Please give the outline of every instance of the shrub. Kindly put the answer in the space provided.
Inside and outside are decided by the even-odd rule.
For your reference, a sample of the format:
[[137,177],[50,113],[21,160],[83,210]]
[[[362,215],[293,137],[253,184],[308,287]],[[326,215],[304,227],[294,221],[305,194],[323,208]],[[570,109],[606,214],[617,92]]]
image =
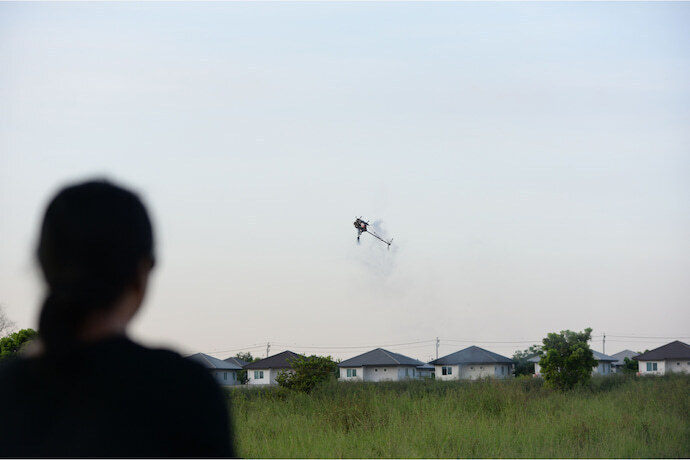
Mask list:
[[301,391],[308,393],[320,383],[335,377],[335,374],[338,370],[336,362],[330,356],[326,357],[321,357],[313,355],[306,357],[300,357],[292,361],[291,364],[293,371],[283,372],[276,377],[276,380],[280,386],[294,390]]

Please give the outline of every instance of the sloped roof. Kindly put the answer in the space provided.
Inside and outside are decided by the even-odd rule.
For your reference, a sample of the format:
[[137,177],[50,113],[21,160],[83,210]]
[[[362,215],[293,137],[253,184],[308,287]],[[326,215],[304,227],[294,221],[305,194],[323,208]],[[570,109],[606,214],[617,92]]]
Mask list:
[[597,361],[608,362],[613,362],[617,361],[617,359],[599,352],[595,350],[592,350],[594,357]]
[[237,365],[243,368],[245,366],[249,363],[245,361],[235,357],[229,357],[230,358],[226,358],[224,361],[232,363]]
[[417,366],[417,369],[424,370],[431,370],[431,371],[435,370],[435,367],[432,365],[428,363],[425,363],[422,365]]
[[305,356],[289,351],[284,351],[284,352],[268,357],[262,360],[256,361],[245,365],[244,369],[282,369],[291,368],[291,362],[298,358],[302,358]]
[[627,349],[622,351],[615,354],[611,355],[612,358],[616,358],[618,360],[613,364],[617,366],[621,366],[625,365],[625,358],[631,359],[634,357],[639,355],[639,353]]
[[338,363],[339,367],[352,367],[375,366],[423,366],[425,363],[407,356],[389,351],[381,348],[378,348]]
[[675,341],[634,357],[633,360],[648,361],[670,359],[690,359],[690,345],[680,341]]
[[515,363],[512,359],[506,357],[490,351],[481,348],[476,346],[470,346],[470,347],[434,360],[429,364],[438,365],[473,364],[486,363]]
[[527,361],[533,363],[539,363],[541,356],[537,355],[528,359]]
[[243,368],[236,364],[224,361],[202,353],[197,353],[186,358],[192,360],[201,364],[205,367],[210,369],[231,370],[240,370]]

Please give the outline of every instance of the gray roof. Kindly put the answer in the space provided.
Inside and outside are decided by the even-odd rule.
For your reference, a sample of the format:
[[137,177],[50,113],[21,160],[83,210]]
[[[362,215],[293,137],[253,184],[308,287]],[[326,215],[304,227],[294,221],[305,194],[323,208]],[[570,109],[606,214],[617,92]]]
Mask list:
[[592,350],[594,357],[597,361],[606,362],[613,362],[617,361],[617,359],[599,352],[595,350]]
[[649,361],[671,359],[690,359],[690,345],[679,341],[675,341],[644,353],[633,358],[634,360],[645,361]]
[[230,358],[226,358],[224,361],[232,363],[237,365],[241,367],[242,368],[248,364],[249,363],[236,357],[228,357]]
[[528,359],[527,361],[533,363],[539,363],[541,356],[537,355]]
[[631,359],[634,357],[639,355],[639,353],[627,349],[622,351],[615,354],[611,355],[612,358],[616,358],[618,360],[613,364],[617,366],[621,366],[625,365],[625,358]]
[[424,370],[429,370],[434,371],[436,367],[428,363],[425,363],[422,365],[417,366],[417,369]]
[[353,367],[376,366],[413,366],[417,367],[426,365],[424,362],[408,357],[404,355],[388,351],[381,348],[378,348],[338,363],[338,367]]
[[224,361],[202,353],[196,353],[186,358],[197,362],[201,364],[205,367],[210,369],[229,370],[240,370],[243,368],[236,364]]
[[430,364],[437,365],[473,364],[488,363],[515,363],[512,359],[506,357],[490,351],[481,348],[476,346],[470,346],[470,347],[432,361]]
[[291,368],[291,362],[297,358],[301,358],[305,357],[290,351],[284,351],[284,352],[268,357],[262,360],[252,362],[244,366],[245,369],[284,369]]

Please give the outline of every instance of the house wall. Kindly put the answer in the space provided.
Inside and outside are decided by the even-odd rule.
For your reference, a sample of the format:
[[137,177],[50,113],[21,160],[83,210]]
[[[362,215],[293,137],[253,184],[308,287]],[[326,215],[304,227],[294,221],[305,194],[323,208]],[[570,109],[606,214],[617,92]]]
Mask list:
[[233,370],[228,370],[214,369],[210,371],[214,378],[219,385],[227,386],[240,384],[237,378],[237,371]]
[[485,364],[481,363],[477,364],[462,365],[460,371],[460,379],[466,379],[471,380],[488,377],[494,377],[494,364]]
[[399,366],[398,369],[398,380],[408,380],[417,379],[421,378],[418,371],[415,366]]
[[[442,365],[436,365],[435,375],[437,380],[452,380],[465,379],[470,380],[488,377],[503,379],[512,377],[512,364],[507,364],[482,363],[478,364],[458,365],[445,366],[453,368],[451,375],[442,375]],[[503,367],[503,373],[501,370]]]
[[376,366],[370,367],[368,366],[363,368],[363,380],[366,381],[376,382],[381,381],[389,381],[398,380],[398,366]]
[[417,370],[417,374],[420,379],[431,377],[432,372],[436,372],[429,369],[422,370],[418,369]]
[[450,365],[444,367],[450,367],[452,370],[450,375],[443,375],[442,370],[444,366],[440,365],[435,365],[435,379],[444,381],[453,380],[457,380],[459,377],[459,365]]
[[[253,385],[276,385],[277,383],[276,378],[280,373],[285,372],[294,372],[290,369],[286,369],[280,368],[281,369],[247,369],[248,380],[248,384]],[[263,370],[264,374],[264,379],[254,379],[254,371],[261,371]]]
[[611,362],[607,362],[599,361],[597,367],[596,365],[593,369],[592,375],[608,375],[612,373],[611,364]]
[[[270,383],[270,376],[269,369],[247,369],[248,385],[266,385]],[[264,379],[254,379],[254,371],[264,371]]]
[[686,358],[685,360],[675,359],[665,360],[665,366],[665,373],[678,372],[690,373],[690,358]]
[[[640,375],[663,375],[665,372],[665,360],[660,360],[658,361],[638,361],[638,370]],[[647,371],[647,362],[652,363],[657,362],[657,371]]]
[[[364,367],[342,367],[339,369],[340,375],[339,379],[343,381],[362,381],[364,377]],[[347,369],[355,369],[357,375],[353,377],[347,377]]]

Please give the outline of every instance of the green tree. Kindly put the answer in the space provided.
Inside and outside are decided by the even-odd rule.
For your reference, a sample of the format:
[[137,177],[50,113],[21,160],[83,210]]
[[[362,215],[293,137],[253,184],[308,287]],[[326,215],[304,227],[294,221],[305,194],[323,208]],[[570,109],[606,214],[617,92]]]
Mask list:
[[312,389],[320,383],[335,377],[338,370],[337,364],[330,356],[322,357],[313,355],[311,356],[299,357],[291,362],[292,371],[282,372],[275,378],[279,385],[288,388],[309,393]]
[[256,360],[252,355],[251,352],[238,352],[235,356],[235,358],[237,358],[248,363],[250,363]]
[[516,351],[512,358],[516,362],[515,371],[515,376],[526,375],[533,375],[535,370],[534,363],[529,362],[528,360],[533,357],[539,355],[541,351],[541,345],[533,345],[528,348],[522,351]]
[[597,364],[587,342],[591,339],[592,328],[587,328],[584,332],[562,331],[558,334],[550,333],[544,338],[540,362],[541,372],[547,384],[561,390],[568,390],[580,383],[586,383],[591,377],[592,370]]
[[0,339],[0,360],[16,354],[20,351],[22,347],[37,336],[37,332],[32,329],[23,329]]
[[624,358],[624,363],[625,363],[622,367],[623,372],[626,373],[637,373],[639,370],[638,362],[634,360],[627,357]]
[[[240,352],[235,355],[236,359],[237,358],[248,363],[253,362],[259,358],[254,358],[250,352]],[[244,369],[237,372],[237,376],[240,383],[244,385],[249,381],[247,371],[248,370]]]

